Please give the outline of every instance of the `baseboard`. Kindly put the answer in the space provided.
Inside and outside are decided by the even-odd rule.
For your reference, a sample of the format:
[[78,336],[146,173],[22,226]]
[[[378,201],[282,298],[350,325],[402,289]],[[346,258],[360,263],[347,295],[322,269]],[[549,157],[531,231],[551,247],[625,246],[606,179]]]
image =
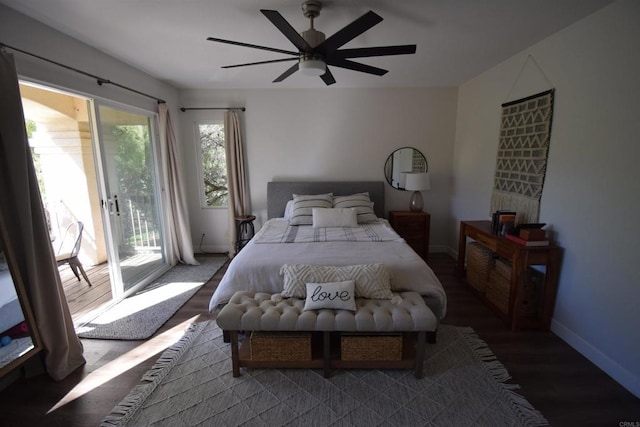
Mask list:
[[205,245],[198,248],[194,248],[194,252],[195,254],[202,253],[213,253],[217,254],[224,253],[228,253],[229,251],[229,246],[227,245]]
[[553,332],[615,380],[635,396],[640,398],[640,378],[613,360],[598,349],[558,321],[552,318],[551,327],[551,331]]

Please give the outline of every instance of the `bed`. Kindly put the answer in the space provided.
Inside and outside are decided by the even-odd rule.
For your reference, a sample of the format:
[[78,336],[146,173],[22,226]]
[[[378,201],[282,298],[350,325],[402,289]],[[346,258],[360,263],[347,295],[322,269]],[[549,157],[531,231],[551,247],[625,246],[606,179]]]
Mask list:
[[[446,295],[440,282],[431,269],[390,226],[384,218],[384,182],[373,181],[353,182],[276,182],[267,183],[267,211],[268,219],[252,240],[234,257],[210,301],[209,310],[213,313],[226,304],[236,291],[250,291],[276,294],[282,292],[285,278],[279,273],[284,264],[306,264],[326,266],[342,266],[379,263],[384,264],[391,274],[391,288],[392,292],[415,291],[421,295],[439,320],[446,314]],[[361,224],[345,233],[336,228],[315,229],[310,225],[291,226],[290,219],[285,218],[285,208],[294,195],[312,195],[331,193],[335,196],[345,196],[368,192],[375,214],[379,219],[369,224]]]

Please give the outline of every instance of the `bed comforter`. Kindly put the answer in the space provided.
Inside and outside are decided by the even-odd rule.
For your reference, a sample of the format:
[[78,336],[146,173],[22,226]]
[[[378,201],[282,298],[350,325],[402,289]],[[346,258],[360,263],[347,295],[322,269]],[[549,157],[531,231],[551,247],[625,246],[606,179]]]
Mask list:
[[[222,305],[226,304],[237,290],[272,293],[279,293],[283,290],[284,277],[279,272],[283,264],[346,265],[383,263],[391,273],[391,287],[394,292],[407,291],[414,291],[439,304],[440,309],[438,314],[442,318],[446,311],[446,295],[440,282],[431,269],[391,227],[385,219],[375,224],[369,224],[356,230],[333,230],[327,233],[309,226],[289,227],[287,219],[278,218],[268,220],[252,240],[234,257],[210,301],[209,309],[212,313]],[[297,240],[290,238],[292,232],[297,235]]]

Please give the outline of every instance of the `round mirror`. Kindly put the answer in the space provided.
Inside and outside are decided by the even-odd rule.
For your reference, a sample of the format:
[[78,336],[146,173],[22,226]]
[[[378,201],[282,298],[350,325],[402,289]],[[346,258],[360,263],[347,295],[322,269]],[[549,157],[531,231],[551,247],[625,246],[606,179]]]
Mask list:
[[409,147],[404,147],[394,151],[386,161],[384,169],[385,178],[389,185],[398,190],[405,190],[405,174],[409,172],[417,173],[422,172],[428,172],[428,163],[425,157],[419,150]]

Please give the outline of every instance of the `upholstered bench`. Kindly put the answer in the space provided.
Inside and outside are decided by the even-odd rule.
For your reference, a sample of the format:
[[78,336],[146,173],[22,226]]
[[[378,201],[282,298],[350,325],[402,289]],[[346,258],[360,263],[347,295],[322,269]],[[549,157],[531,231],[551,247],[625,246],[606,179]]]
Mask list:
[[[283,298],[279,295],[244,291],[235,293],[219,313],[216,320],[220,328],[229,336],[231,343],[233,370],[233,376],[240,376],[240,366],[256,367],[322,367],[327,378],[331,368],[365,367],[414,368],[416,377],[422,378],[425,341],[434,342],[438,320],[419,294],[414,292],[394,293],[391,300],[356,298],[356,311],[328,309],[304,310],[305,299],[295,298]],[[317,358],[309,363],[294,361],[290,363],[259,363],[248,358],[240,358],[238,335],[239,331],[303,332],[314,332],[322,334],[322,358]],[[331,346],[331,334],[340,335],[342,333],[362,333],[373,336],[396,333],[415,338],[415,352],[411,346],[405,346],[411,354],[396,362],[376,363],[369,362],[365,363],[349,362],[332,357]]]

